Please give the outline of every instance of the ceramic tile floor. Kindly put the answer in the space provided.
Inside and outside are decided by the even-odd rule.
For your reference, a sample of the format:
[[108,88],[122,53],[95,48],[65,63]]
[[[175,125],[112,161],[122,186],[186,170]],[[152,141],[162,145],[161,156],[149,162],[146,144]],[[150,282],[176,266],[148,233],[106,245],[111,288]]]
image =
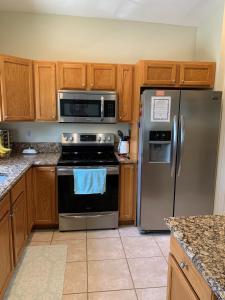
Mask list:
[[140,234],[137,228],[133,226],[124,226],[117,230],[108,230],[73,232],[69,232],[61,233],[57,231],[34,231],[30,240],[29,246],[42,245],[66,244],[68,248],[66,269],[64,279],[64,287],[62,300],[166,300],[167,270],[167,259],[169,251],[169,235],[165,235]]

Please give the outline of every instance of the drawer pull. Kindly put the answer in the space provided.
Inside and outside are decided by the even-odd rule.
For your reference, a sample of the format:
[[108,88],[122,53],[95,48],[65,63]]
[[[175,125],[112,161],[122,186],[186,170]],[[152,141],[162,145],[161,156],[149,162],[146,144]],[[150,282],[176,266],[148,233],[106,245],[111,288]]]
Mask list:
[[187,266],[184,262],[180,262],[179,265],[181,269],[183,269]]

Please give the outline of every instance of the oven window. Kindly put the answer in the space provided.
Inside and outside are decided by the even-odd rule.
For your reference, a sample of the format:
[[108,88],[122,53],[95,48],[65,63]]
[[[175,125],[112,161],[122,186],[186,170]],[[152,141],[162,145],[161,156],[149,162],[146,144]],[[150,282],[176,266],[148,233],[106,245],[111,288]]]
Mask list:
[[91,100],[61,100],[60,105],[60,112],[61,116],[70,117],[100,117],[101,115],[101,102],[98,100],[95,101]]
[[106,180],[106,191],[104,194],[82,195],[74,195],[74,180],[73,176],[58,176],[58,194],[59,202],[58,200],[59,209],[59,213],[80,213],[97,212],[118,211],[118,190],[119,186],[118,185],[119,175],[107,175]]

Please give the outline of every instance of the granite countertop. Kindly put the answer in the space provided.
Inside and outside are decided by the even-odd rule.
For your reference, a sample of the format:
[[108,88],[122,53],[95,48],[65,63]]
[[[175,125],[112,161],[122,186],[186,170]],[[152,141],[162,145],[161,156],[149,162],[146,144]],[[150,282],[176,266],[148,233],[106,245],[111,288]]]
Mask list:
[[225,299],[225,216],[211,216],[198,216],[190,217],[170,218],[166,220],[166,222],[172,233],[178,241],[184,251],[191,260],[199,272],[219,299]]
[[8,158],[1,158],[0,161],[0,174],[7,174],[8,176],[6,180],[2,183],[0,185],[0,202],[3,197],[12,187],[18,180],[30,167],[34,165],[37,166],[47,166],[56,165],[58,161],[60,154],[61,153],[39,153],[41,154],[31,155],[27,155],[17,154],[13,155]]
[[135,163],[133,164],[137,163],[137,160],[132,158],[133,157],[128,158],[125,156],[119,155],[116,151],[115,154],[120,164],[130,164]]

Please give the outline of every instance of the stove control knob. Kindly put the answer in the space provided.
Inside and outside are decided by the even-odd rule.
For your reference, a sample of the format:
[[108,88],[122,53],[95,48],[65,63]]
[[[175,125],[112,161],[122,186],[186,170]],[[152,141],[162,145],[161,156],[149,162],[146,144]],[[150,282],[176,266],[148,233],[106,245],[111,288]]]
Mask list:
[[101,137],[99,135],[98,140],[100,143],[101,141]]
[[73,141],[73,137],[71,137],[73,136],[69,137],[69,141],[73,142],[71,141]]
[[103,142],[107,141],[106,140],[106,137],[103,137]]
[[68,141],[68,137],[66,135],[65,140],[66,141]]
[[111,137],[109,135],[107,138],[108,141],[111,141]]

